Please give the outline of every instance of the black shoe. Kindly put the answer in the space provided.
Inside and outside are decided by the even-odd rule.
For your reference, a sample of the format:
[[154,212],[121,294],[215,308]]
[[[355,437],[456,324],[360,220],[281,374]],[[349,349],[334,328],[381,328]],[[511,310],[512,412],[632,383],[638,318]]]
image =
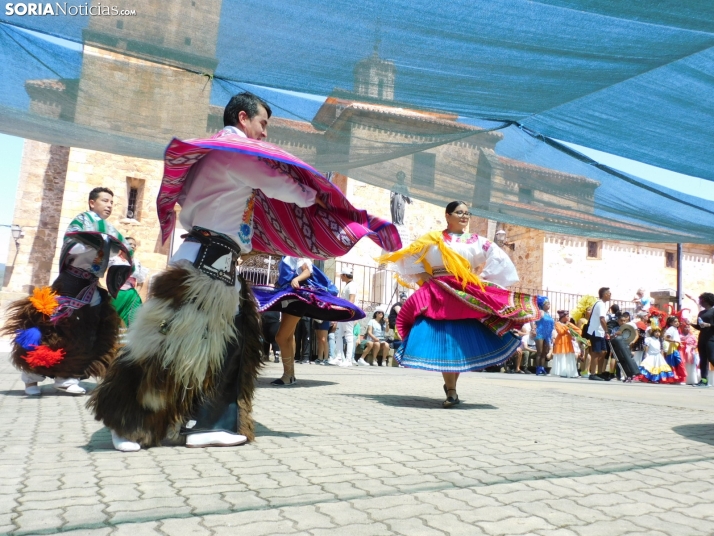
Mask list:
[[703,380],[698,383],[693,385],[693,387],[704,388],[708,388],[709,386],[709,384],[707,380]]
[[280,378],[272,381],[270,385],[281,386],[287,386],[292,385],[296,383],[296,379],[294,376],[289,379],[288,383],[286,383]]
[[444,408],[448,408],[459,404],[460,402],[458,395],[455,389],[451,389],[447,391],[447,395],[450,390],[451,391],[455,393],[455,396],[448,396],[446,400],[442,404]]
[[606,381],[605,379],[595,374],[590,374],[589,377],[590,380],[599,381]]

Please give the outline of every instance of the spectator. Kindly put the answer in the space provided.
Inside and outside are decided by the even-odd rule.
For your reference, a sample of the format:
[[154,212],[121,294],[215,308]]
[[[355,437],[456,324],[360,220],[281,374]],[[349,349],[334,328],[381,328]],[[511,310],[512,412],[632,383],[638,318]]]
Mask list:
[[637,314],[637,319],[634,323],[638,333],[638,337],[632,345],[632,349],[635,361],[639,365],[644,357],[644,340],[649,324],[649,313],[642,311]]
[[689,385],[696,385],[699,381],[698,367],[699,363],[699,357],[697,349],[697,340],[691,331],[689,320],[684,319],[680,327],[681,337],[681,348],[682,359],[685,365],[687,378],[685,382]]
[[532,373],[528,370],[530,359],[535,357],[537,353],[537,349],[535,339],[535,322],[530,322],[523,325],[520,331],[517,332],[517,336],[521,337],[520,353],[516,355],[515,373],[530,374]]
[[610,337],[607,325],[607,308],[606,303],[611,299],[611,293],[609,287],[601,287],[598,292],[599,299],[594,305],[587,326],[586,333],[590,336],[591,346],[590,352],[591,360],[589,372],[589,380],[603,381],[605,378],[597,374],[604,372],[604,359],[608,352],[608,348],[607,341]]
[[584,379],[589,377],[589,370],[591,362],[591,357],[590,353],[591,349],[591,344],[590,336],[587,332],[588,323],[592,313],[592,306],[588,306],[585,310],[585,314],[578,322],[578,326],[581,330],[582,336],[587,343],[582,350],[582,360],[581,375]]
[[645,296],[645,289],[640,287],[637,291],[635,296],[632,301],[636,304],[636,313],[641,312],[648,312],[651,305],[651,299]]
[[321,320],[315,320],[315,330],[316,348],[317,356],[315,364],[322,365],[326,364],[329,356],[328,337],[328,330],[329,332],[331,322],[328,320],[323,321]]
[[655,383],[670,383],[674,382],[674,373],[667,363],[662,353],[662,347],[660,339],[661,329],[657,327],[651,329],[650,335],[645,338],[645,357],[640,366],[640,374],[639,378],[643,381]]
[[569,311],[563,310],[557,312],[558,321],[555,325],[557,335],[554,343],[553,354],[553,364],[551,370],[551,375],[570,378],[575,378],[579,376],[577,368],[577,357],[574,350],[573,341],[573,333],[580,335],[581,331],[578,327],[570,322],[569,315]]
[[[359,340],[356,345],[355,352],[355,356],[359,355],[360,357],[357,361],[357,366],[369,366],[369,363],[365,359],[370,353],[374,343],[366,336],[359,335]],[[361,333],[361,327],[359,323],[356,323],[356,329],[359,329]]]
[[[336,353],[333,364],[345,367],[352,366],[352,358],[354,354],[354,339],[353,335],[354,325],[354,321],[338,322],[335,340],[336,338]],[[345,283],[340,293],[341,298],[355,304],[356,298],[356,288],[353,279],[353,273],[348,269],[343,269],[340,277],[342,282]]]
[[388,323],[389,329],[396,330],[396,320],[399,312],[404,302],[407,298],[407,294],[404,292],[399,292],[399,301],[392,306],[388,315]]
[[686,369],[680,354],[679,349],[681,341],[679,330],[679,319],[675,316],[669,316],[666,321],[667,327],[664,334],[663,352],[668,365],[671,367],[674,374],[675,382],[682,384],[686,382]]
[[700,295],[698,301],[702,310],[698,313],[697,324],[693,325],[694,328],[700,331],[698,342],[698,349],[700,360],[701,381],[695,386],[700,387],[709,387],[708,375],[710,363],[714,364],[714,294],[708,292]]
[[271,347],[272,347],[275,363],[280,363],[280,353],[276,338],[280,323],[280,313],[278,312],[268,311],[261,314],[262,320],[263,348],[264,359],[269,361]]
[[355,359],[357,355],[357,348],[362,342],[362,327],[359,322],[354,322],[355,326],[352,330],[352,336],[354,337],[355,345],[355,349],[351,357],[353,365],[359,365],[359,362]]
[[335,364],[336,346],[336,337],[335,337],[337,326],[337,322],[330,322],[330,327],[328,333],[328,360],[326,365],[331,365]]
[[369,323],[367,329],[367,338],[373,342],[371,350],[372,356],[372,361],[371,365],[375,365],[375,360],[380,367],[383,363],[386,360],[389,352],[389,345],[386,341],[386,332],[387,324],[385,320],[383,311],[378,310],[373,314],[373,318]]
[[542,315],[540,319],[535,322],[536,328],[536,335],[535,337],[537,350],[536,363],[536,375],[546,375],[547,373],[545,365],[552,347],[553,333],[555,327],[555,323],[552,317],[549,313],[550,307],[550,303],[547,297],[538,295],[537,300],[538,307],[542,310]]

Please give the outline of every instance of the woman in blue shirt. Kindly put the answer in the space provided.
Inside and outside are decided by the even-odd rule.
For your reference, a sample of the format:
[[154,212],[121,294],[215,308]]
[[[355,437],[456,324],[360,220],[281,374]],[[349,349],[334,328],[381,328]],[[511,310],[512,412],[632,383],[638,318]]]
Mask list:
[[553,331],[555,327],[555,322],[553,318],[549,313],[550,307],[550,303],[547,297],[538,295],[537,300],[538,307],[543,311],[541,318],[535,322],[536,326],[536,334],[535,338],[537,351],[536,356],[536,375],[547,375],[546,367],[547,357],[551,349],[553,340]]

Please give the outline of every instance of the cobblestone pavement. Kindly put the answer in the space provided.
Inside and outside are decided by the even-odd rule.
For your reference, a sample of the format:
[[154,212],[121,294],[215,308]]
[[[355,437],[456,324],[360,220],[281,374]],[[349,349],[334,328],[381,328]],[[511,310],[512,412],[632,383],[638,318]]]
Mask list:
[[714,534],[714,389],[698,390],[684,386],[631,385],[500,374],[466,374],[459,383],[462,406],[448,410],[441,409],[442,385],[438,375],[395,368],[341,368],[298,364],[299,384],[286,388],[268,387],[268,381],[278,375],[279,365],[268,365],[260,378],[256,398],[257,442],[237,448],[188,449],[181,447],[161,447],[134,453],[113,452],[108,431],[93,420],[84,406],[85,399],[56,393],[48,382],[40,399],[25,398],[18,374],[0,354],[0,534],[151,535],[223,534],[252,536],[280,534],[343,535],[477,535],[482,534],[595,535],[641,534],[645,535]]

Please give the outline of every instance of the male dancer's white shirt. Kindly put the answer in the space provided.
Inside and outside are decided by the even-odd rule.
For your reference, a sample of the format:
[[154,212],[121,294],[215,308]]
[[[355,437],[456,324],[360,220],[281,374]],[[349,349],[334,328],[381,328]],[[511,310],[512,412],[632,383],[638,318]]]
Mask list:
[[[264,162],[255,157],[236,158],[230,151],[214,150],[193,166],[184,188],[185,194],[179,218],[182,227],[189,231],[194,225],[227,235],[239,244],[243,254],[250,252],[252,248],[251,242],[253,226],[252,211],[247,212],[248,205],[255,189],[259,189],[268,197],[307,208],[315,203],[316,191],[301,184],[292,178],[270,167]],[[235,126],[224,127],[223,131],[243,137],[247,136]]]

